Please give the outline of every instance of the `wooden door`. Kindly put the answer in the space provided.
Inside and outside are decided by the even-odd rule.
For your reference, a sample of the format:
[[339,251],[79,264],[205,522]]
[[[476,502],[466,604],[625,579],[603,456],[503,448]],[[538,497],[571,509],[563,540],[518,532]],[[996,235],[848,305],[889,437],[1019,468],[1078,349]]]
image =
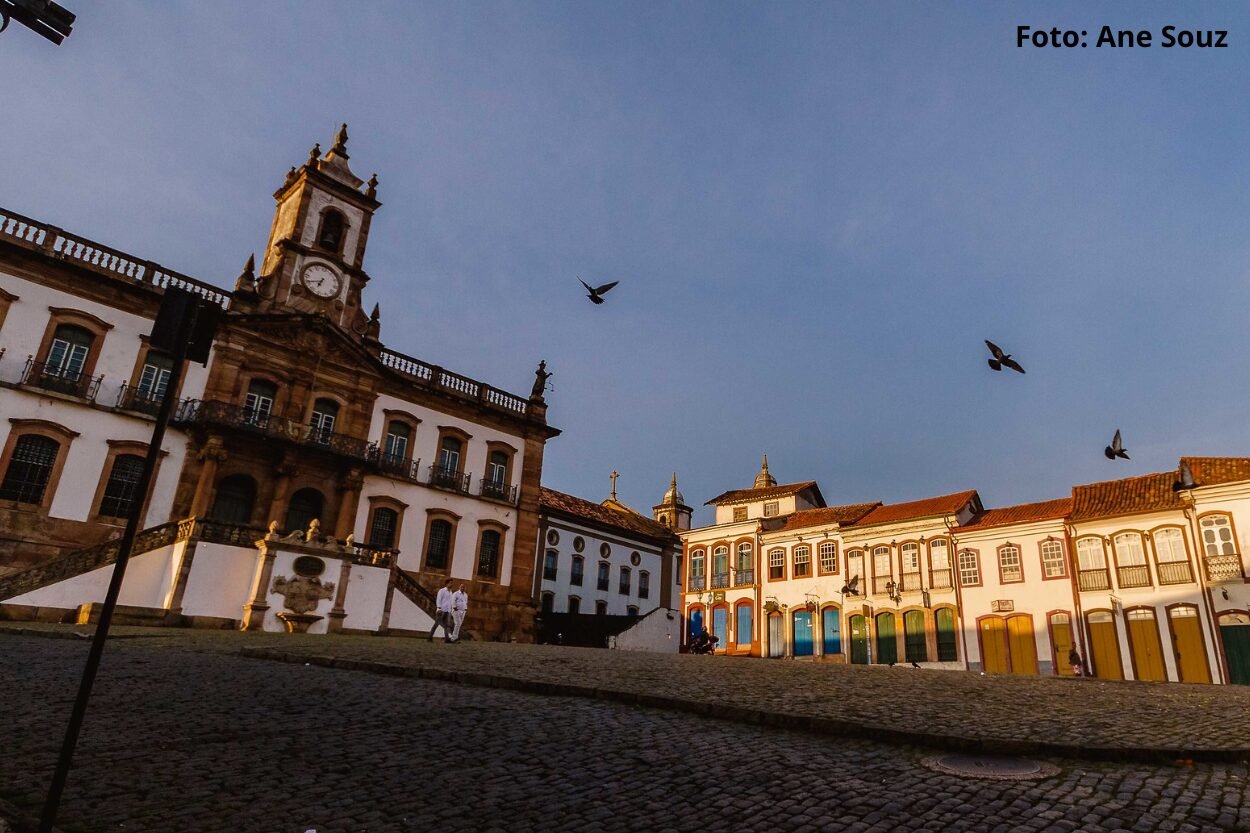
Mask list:
[[793,640],[794,656],[811,656],[814,652],[812,614],[805,611],[793,613]]
[[1070,615],[1066,613],[1057,613],[1050,616],[1050,632],[1053,660],[1055,672],[1058,676],[1073,676],[1074,672],[1068,656],[1075,646],[1073,638]]
[[840,634],[840,611],[836,608],[828,607],[823,610],[822,617],[822,650],[824,655],[832,655],[842,653]]
[[1031,615],[1017,614],[1007,617],[1006,621],[1010,658],[1011,673],[1036,675],[1038,671],[1036,642]]
[[904,613],[905,659],[909,662],[924,662],[928,660],[925,624],[925,614],[917,609]]
[[982,670],[988,673],[1010,673],[1010,656],[1006,624],[1002,618],[997,616],[990,616],[980,619],[979,630],[982,659]]
[[769,656],[775,658],[784,656],[784,621],[782,617],[778,612],[770,615],[768,620],[769,626]]
[[1165,681],[1167,678],[1157,620],[1153,608],[1139,608],[1126,611],[1128,634],[1136,680],[1145,681]]
[[726,607],[718,607],[713,609],[712,614],[713,625],[712,630],[713,634],[718,640],[715,647],[717,651],[722,651],[726,649],[728,644],[727,640],[728,632],[727,622],[728,618],[728,611]]
[[868,664],[869,659],[867,625],[866,617],[857,614],[849,617],[848,621],[851,637],[851,663],[856,664]]
[[1104,679],[1123,680],[1123,671],[1114,616],[1110,611],[1092,611],[1087,616],[1090,644],[1090,659],[1094,676]]
[[740,605],[735,608],[735,640],[739,649],[746,648],[751,648],[753,639],[753,611],[750,605]]
[[1245,614],[1225,614],[1220,617],[1220,631],[1229,673],[1229,682],[1233,684],[1250,685],[1250,617]]
[[1199,683],[1210,683],[1209,663],[1204,646],[1198,610],[1195,606],[1184,605],[1168,609],[1169,625],[1180,682]]
[[958,652],[954,610],[948,608],[940,608],[935,613],[935,620],[938,661],[949,662],[958,660]]
[[893,613],[881,613],[876,618],[876,641],[877,663],[882,664],[896,663],[898,658],[897,645],[897,639],[895,627],[895,618]]

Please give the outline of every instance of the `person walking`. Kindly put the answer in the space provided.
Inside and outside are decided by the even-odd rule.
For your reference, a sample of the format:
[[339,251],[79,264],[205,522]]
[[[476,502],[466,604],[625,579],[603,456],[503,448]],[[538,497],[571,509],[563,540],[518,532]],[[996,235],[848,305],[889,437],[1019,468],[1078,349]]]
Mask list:
[[454,629],[452,635],[452,642],[458,642],[460,638],[460,630],[467,611],[467,592],[465,588],[465,584],[462,582],[457,591],[452,594],[452,616],[454,623]]
[[429,637],[430,641],[434,640],[435,631],[441,626],[444,631],[444,638],[446,642],[452,642],[452,610],[453,594],[450,588],[453,579],[447,578],[436,596],[436,613]]
[[1072,668],[1074,676],[1079,677],[1083,676],[1083,665],[1082,658],[1074,646],[1070,651],[1068,657],[1068,661]]

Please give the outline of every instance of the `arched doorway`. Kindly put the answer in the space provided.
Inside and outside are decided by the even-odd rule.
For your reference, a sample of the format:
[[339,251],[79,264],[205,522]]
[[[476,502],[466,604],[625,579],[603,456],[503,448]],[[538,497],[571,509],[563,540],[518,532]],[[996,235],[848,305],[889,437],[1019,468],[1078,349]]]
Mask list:
[[249,475],[237,474],[222,479],[218,484],[213,504],[209,514],[211,519],[224,523],[243,526],[250,524],[256,497],[256,482]]
[[958,652],[954,610],[950,608],[939,608],[934,612],[938,661],[945,662],[958,661]]
[[702,608],[695,607],[690,610],[688,619],[689,625],[688,632],[691,639],[698,637],[704,632],[704,612]]
[[903,617],[905,650],[905,659],[909,662],[924,662],[928,660],[924,611],[912,610],[906,612]]
[[1168,610],[1168,616],[1176,663],[1180,681],[1194,683],[1211,683],[1209,667],[1202,635],[1198,609],[1191,605],[1179,605]]
[[1114,617],[1110,610],[1089,611],[1086,617],[1090,642],[1090,659],[1095,677],[1117,680],[1123,679],[1122,663]]
[[1074,676],[1073,668],[1069,659],[1070,653],[1075,646],[1071,624],[1070,614],[1063,612],[1050,614],[1049,623],[1053,660],[1055,673],[1060,676]]
[[1157,619],[1153,608],[1134,608],[1126,611],[1127,627],[1135,678],[1144,681],[1165,681],[1167,677],[1164,663]]
[[1010,651],[1005,620],[998,616],[986,616],[979,621],[979,633],[982,661],[982,670],[987,673],[1010,673]]
[[812,614],[807,611],[796,611],[793,615],[793,656],[811,656],[814,652]]
[[324,504],[324,500],[321,492],[314,488],[308,487],[296,491],[292,496],[289,502],[284,528],[287,532],[300,531],[306,531],[312,520],[321,518]]
[[868,664],[869,658],[867,621],[864,616],[857,614],[849,617],[848,622],[851,638],[851,664]]
[[785,647],[784,642],[784,619],[780,613],[773,613],[768,616],[769,634],[769,657],[774,658],[779,658],[784,656]]
[[1018,614],[1007,617],[1006,624],[1010,655],[1009,660],[1012,674],[1038,674],[1036,643],[1031,615]]
[[728,643],[728,608],[722,605],[712,609],[712,634],[717,638],[716,647],[716,651],[723,651],[727,649]]
[[824,609],[822,613],[822,654],[827,655],[833,655],[842,653],[840,627],[840,612],[838,608],[830,606]]
[[1240,612],[1220,614],[1219,620],[1220,632],[1229,674],[1229,683],[1234,684],[1250,685],[1250,615]]
[[891,612],[886,612],[877,615],[875,620],[876,624],[876,643],[877,663],[882,664],[896,663],[898,659],[895,625],[895,615]]
[[735,609],[735,640],[740,650],[750,650],[754,637],[752,607],[749,603],[737,605]]

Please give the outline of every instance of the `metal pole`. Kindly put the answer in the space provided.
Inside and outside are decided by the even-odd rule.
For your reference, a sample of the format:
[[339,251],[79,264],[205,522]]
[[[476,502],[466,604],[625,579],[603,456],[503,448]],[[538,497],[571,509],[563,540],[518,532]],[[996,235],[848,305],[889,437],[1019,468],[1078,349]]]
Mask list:
[[159,409],[137,490],[139,496],[132,508],[120,541],[117,558],[85,667],[78,692],[40,820],[38,833],[51,833],[94,682],[136,534],[146,508],[151,481],[167,424],[175,401],[187,352],[187,340],[196,320],[199,303],[187,304],[180,332],[173,351],[173,365]]

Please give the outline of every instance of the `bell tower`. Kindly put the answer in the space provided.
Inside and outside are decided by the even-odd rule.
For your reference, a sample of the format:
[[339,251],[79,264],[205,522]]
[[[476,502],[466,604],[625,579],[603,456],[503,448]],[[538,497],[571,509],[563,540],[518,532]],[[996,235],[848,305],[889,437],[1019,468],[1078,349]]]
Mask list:
[[367,183],[353,174],[349,165],[347,124],[343,124],[330,150],[322,156],[320,145],[315,145],[301,168],[292,167],[281,187],[273,194],[278,206],[254,291],[256,309],[265,312],[295,312],[324,315],[339,326],[362,334],[371,320],[362,310],[361,292],[368,280],[363,265],[371,219],[381,204],[376,198],[377,178],[375,173]]
[[664,495],[660,504],[653,507],[653,515],[654,519],[675,531],[690,529],[693,509],[684,503],[684,498],[678,490],[675,471],[672,477],[671,485]]

